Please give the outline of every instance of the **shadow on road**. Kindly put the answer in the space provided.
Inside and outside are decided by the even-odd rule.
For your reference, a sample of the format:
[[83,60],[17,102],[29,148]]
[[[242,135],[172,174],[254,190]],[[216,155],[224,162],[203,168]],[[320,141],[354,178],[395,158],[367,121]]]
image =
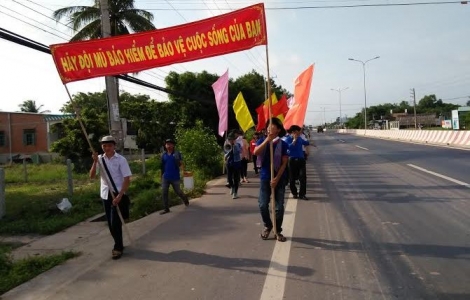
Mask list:
[[[270,262],[269,260],[265,260],[246,258],[234,258],[196,252],[185,250],[179,250],[166,253],[159,252],[143,249],[136,249],[131,257],[134,259],[155,261],[162,262],[169,262],[186,263],[194,265],[210,266],[211,267],[230,270],[246,272],[259,275],[266,275],[266,271],[262,271],[259,269],[268,269]],[[305,277],[311,276],[314,272],[312,269],[298,266],[288,266],[288,273],[294,274],[298,276]],[[284,266],[274,264],[274,268],[280,270],[284,269],[286,267]]]

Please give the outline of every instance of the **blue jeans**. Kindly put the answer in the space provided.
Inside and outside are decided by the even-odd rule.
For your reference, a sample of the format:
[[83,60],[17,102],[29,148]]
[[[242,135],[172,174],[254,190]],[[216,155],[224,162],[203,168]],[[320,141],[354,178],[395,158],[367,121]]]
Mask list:
[[[270,202],[271,192],[270,180],[261,180],[260,184],[260,188],[259,199],[258,199],[261,216],[265,227],[269,229],[273,228],[269,207]],[[285,184],[282,179],[276,186],[275,191],[274,189],[275,194],[276,212],[276,229],[277,233],[282,233],[282,225],[284,213]]]
[[183,201],[187,201],[187,198],[183,192],[180,187],[180,180],[168,180],[163,178],[162,185],[162,195],[164,207],[165,210],[169,210],[169,200],[168,196],[169,192],[169,186],[171,185],[173,188],[175,192]]

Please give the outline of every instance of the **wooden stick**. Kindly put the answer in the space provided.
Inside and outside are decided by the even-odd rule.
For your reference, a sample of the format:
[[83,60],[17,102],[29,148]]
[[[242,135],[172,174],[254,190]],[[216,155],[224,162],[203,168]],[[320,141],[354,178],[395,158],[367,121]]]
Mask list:
[[[268,83],[267,81],[268,99],[268,115],[269,119],[268,124],[268,128],[272,127],[271,126],[272,112],[271,91],[270,74],[269,65],[268,44],[266,44],[266,50],[267,72],[267,77]],[[277,235],[276,209],[275,194],[275,188],[271,187],[271,211],[273,227],[274,233],[276,237]],[[271,180],[275,179],[274,178],[274,174],[273,153],[273,141],[271,141],[269,145],[270,153],[270,166]]]
[[[96,152],[93,147],[89,138],[85,127],[81,118],[79,110],[72,98],[70,93],[66,84],[64,84],[64,86],[66,90],[69,97],[70,101],[77,116],[77,120],[78,120],[82,130],[88,143],[91,152],[94,153]],[[111,193],[113,201],[114,201],[116,197],[111,185],[110,182],[109,178],[103,174],[104,167],[100,161],[99,159],[98,161],[100,169],[101,170],[100,175],[105,181],[108,186],[109,190]],[[133,240],[131,236],[127,226],[123,218],[122,214],[118,205],[116,206],[118,214],[125,231],[131,245],[133,244]]]

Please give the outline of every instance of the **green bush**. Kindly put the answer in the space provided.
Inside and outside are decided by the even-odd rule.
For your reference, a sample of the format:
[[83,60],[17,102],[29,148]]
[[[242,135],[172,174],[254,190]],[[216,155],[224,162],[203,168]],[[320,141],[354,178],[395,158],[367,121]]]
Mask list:
[[222,151],[215,137],[208,128],[204,128],[202,121],[198,120],[194,128],[189,129],[178,126],[176,131],[177,149],[182,153],[186,170],[200,170],[204,176],[208,178],[222,174],[223,156]]

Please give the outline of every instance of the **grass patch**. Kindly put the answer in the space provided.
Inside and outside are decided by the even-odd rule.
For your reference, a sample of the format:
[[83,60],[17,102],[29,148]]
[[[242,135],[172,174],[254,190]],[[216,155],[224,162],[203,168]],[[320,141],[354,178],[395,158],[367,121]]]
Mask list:
[[[5,168],[6,186],[6,214],[0,221],[0,234],[8,235],[23,234],[52,234],[78,223],[102,211],[102,205],[99,199],[99,181],[90,182],[85,174],[73,174],[74,182],[74,196],[69,199],[67,192],[66,166],[53,164],[31,165],[27,167],[35,170],[34,176],[28,176],[27,184],[21,178],[22,165],[13,165]],[[68,198],[74,207],[67,213],[63,213],[56,207],[56,203],[60,202],[62,198]]]
[[[100,180],[89,181],[86,174],[73,174],[74,182],[74,196],[69,199],[67,192],[66,167],[62,165],[51,164],[35,165],[28,164],[28,168],[34,171],[34,176],[28,176],[28,183],[21,179],[22,165],[13,165],[5,168],[6,180],[6,214],[0,221],[0,234],[7,235],[30,234],[39,234],[46,235],[58,232],[87,219],[103,211],[99,193]],[[139,175],[140,162],[130,162],[134,173],[129,190],[132,205],[130,215],[131,220],[137,220],[163,208],[160,184],[160,170],[159,159],[151,158],[146,161],[147,175]],[[190,198],[200,197],[204,192],[205,185],[210,178],[205,177],[202,172],[194,171],[194,189],[186,192]],[[68,198],[73,206],[69,212],[63,213],[56,207],[56,203],[60,202],[62,198]],[[181,204],[181,200],[170,187],[170,206]]]
[[12,260],[10,256],[11,246],[0,244],[0,295],[23,283],[28,281],[40,274],[62,263],[71,258],[73,258],[79,255],[79,253],[73,252],[65,252],[56,255],[35,257],[24,259],[14,262]]

